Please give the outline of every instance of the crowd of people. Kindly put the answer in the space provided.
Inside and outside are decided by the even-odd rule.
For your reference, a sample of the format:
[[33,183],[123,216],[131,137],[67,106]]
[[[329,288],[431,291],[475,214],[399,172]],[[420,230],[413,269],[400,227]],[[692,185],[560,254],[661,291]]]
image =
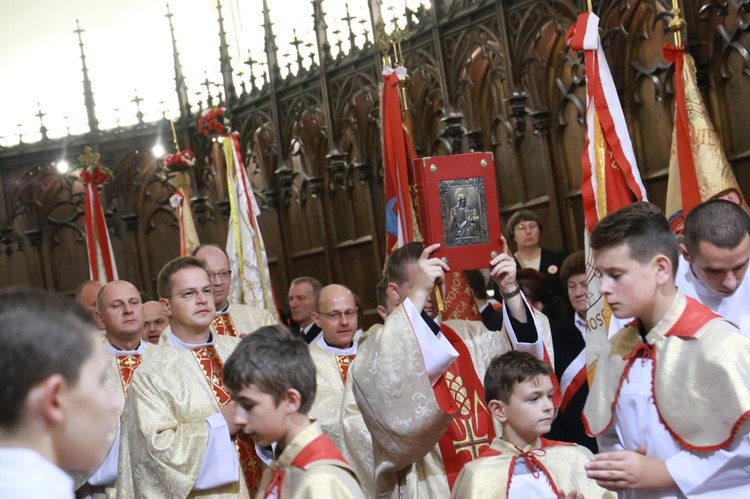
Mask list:
[[[281,325],[269,311],[228,301],[232,273],[226,252],[210,244],[164,265],[157,278],[158,301],[147,301],[129,281],[82,282],[72,300],[36,290],[6,290],[0,297],[0,498],[184,498],[188,497],[337,498],[606,498],[750,497],[750,284],[744,280],[750,257],[750,216],[736,203],[717,199],[695,207],[684,220],[684,235],[675,237],[665,216],[652,203],[635,203],[606,216],[590,234],[594,271],[581,251],[568,255],[539,248],[542,219],[524,210],[511,217],[507,232],[519,251],[494,257],[485,269],[465,273],[483,321],[442,320],[435,292],[450,268],[432,253],[440,246],[411,242],[392,252],[374,292],[382,322],[363,331],[360,299],[346,286],[302,276],[293,280],[288,291],[289,324]],[[588,284],[593,271],[601,277],[599,290],[614,317],[628,324],[612,334],[594,369],[586,363],[589,296]]]

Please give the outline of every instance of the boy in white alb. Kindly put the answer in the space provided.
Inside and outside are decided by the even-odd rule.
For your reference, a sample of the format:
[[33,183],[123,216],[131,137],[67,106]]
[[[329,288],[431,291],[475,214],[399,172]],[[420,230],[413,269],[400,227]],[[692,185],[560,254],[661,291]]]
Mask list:
[[605,487],[620,492],[620,497],[655,498],[729,498],[750,497],[750,424],[750,388],[746,380],[750,377],[750,341],[733,326],[698,302],[677,292],[674,281],[678,258],[678,245],[666,219],[656,206],[646,203],[634,203],[609,215],[594,228],[591,239],[596,268],[602,275],[600,290],[616,318],[636,317],[635,321],[614,335],[600,358],[584,411],[585,423],[590,434],[598,437],[600,453],[586,467],[589,476]]

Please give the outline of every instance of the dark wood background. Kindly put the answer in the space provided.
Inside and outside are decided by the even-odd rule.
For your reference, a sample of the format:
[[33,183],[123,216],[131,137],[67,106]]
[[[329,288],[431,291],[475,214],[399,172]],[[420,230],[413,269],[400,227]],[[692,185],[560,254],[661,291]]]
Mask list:
[[[433,8],[409,14],[411,36],[402,46],[413,83],[409,89],[417,151],[424,156],[483,150],[494,152],[502,219],[525,207],[540,213],[545,223],[542,246],[572,251],[581,247],[583,220],[580,196],[581,156],[584,133],[585,80],[582,54],[567,49],[564,35],[586,3],[560,0],[530,1],[433,0]],[[374,286],[381,273],[385,252],[383,181],[379,119],[380,54],[370,45],[333,58],[319,40],[323,61],[283,80],[272,65],[268,81],[260,88],[251,85],[229,101],[235,128],[241,132],[243,153],[262,211],[260,222],[279,304],[284,304],[289,282],[301,274],[348,285],[361,297],[369,323],[375,315]],[[58,174],[52,165],[64,153],[72,160],[91,142],[117,176],[102,192],[120,276],[154,296],[156,276],[162,265],[179,254],[177,219],[167,201],[172,189],[149,151],[156,135],[169,136],[168,123],[162,122],[0,149],[0,286],[35,286],[69,294],[88,276],[83,229],[82,186]],[[640,169],[650,200],[664,206],[673,106],[673,67],[663,61],[662,46],[673,39],[666,29],[672,17],[669,3],[651,0],[633,1],[620,0],[594,3],[602,25],[602,38],[630,131]],[[750,1],[692,0],[683,3],[689,49],[696,60],[699,86],[730,161],[746,194],[750,185],[750,32]],[[191,147],[199,157],[193,180],[193,207],[201,242],[226,243],[228,206],[219,149],[195,134],[195,113],[177,122],[181,145]]]

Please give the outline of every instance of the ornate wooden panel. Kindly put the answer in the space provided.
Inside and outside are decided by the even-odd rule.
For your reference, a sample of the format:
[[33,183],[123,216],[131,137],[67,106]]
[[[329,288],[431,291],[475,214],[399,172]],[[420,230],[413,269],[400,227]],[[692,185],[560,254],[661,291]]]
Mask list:
[[[580,196],[581,152],[584,142],[585,76],[582,55],[567,49],[563,38],[585,3],[571,0],[432,0],[430,9],[407,10],[406,26],[411,34],[401,47],[412,80],[407,90],[416,149],[422,155],[488,150],[494,152],[503,218],[524,207],[537,211],[546,221],[543,246],[572,250],[581,246],[583,220]],[[261,209],[259,221],[267,249],[272,281],[282,305],[290,280],[302,274],[349,285],[361,298],[369,324],[374,318],[374,287],[383,266],[385,236],[379,100],[380,56],[369,42],[333,57],[321,30],[317,39],[319,54],[311,68],[281,79],[277,67],[249,65],[255,79],[242,82],[240,95],[220,104],[231,108],[247,171]],[[52,163],[66,154],[71,161],[88,142],[95,146],[116,177],[102,192],[120,275],[153,296],[159,268],[178,253],[178,225],[168,199],[173,189],[149,151],[156,137],[170,138],[169,124],[165,121],[0,149],[0,285],[32,285],[70,294],[77,283],[87,278],[81,185],[56,173]],[[672,39],[666,28],[672,13],[666,0],[606,0],[597,4],[604,45],[650,200],[664,204],[673,105],[672,67],[663,61],[662,46]],[[746,195],[750,194],[750,125],[745,116],[750,105],[750,0],[692,0],[684,2],[689,50],[696,59],[699,86],[720,137]],[[224,160],[218,144],[206,140],[194,130],[202,101],[176,123],[180,145],[196,151],[191,196],[200,241],[225,244],[229,211]],[[270,23],[266,23],[266,51],[269,62],[278,60]],[[215,91],[208,105],[218,104]]]

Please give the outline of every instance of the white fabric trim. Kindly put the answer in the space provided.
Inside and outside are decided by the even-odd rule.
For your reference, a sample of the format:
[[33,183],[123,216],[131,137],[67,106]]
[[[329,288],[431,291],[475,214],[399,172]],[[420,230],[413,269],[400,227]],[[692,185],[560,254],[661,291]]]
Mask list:
[[92,476],[88,479],[88,483],[94,486],[102,486],[112,484],[114,484],[117,479],[118,475],[119,453],[121,437],[121,431],[119,421],[118,422],[118,427],[114,441],[103,462]]
[[425,369],[431,384],[433,386],[459,356],[458,352],[454,348],[442,333],[435,335],[430,327],[425,323],[420,314],[408,297],[403,303],[404,308],[420,348],[425,364]]
[[205,420],[209,426],[208,440],[206,450],[204,454],[199,473],[193,490],[206,490],[238,481],[239,477],[239,462],[235,448],[228,430],[228,425],[221,412],[212,415]]
[[337,348],[326,343],[323,333],[319,334],[313,342],[314,344],[323,350],[333,355],[356,355],[357,353],[359,339],[363,332],[362,329],[358,329],[354,334],[351,347],[343,348]]

